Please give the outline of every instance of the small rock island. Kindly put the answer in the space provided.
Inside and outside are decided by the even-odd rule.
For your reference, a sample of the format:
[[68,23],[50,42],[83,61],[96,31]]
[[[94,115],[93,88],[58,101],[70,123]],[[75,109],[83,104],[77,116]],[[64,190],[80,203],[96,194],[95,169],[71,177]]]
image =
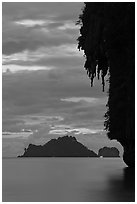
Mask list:
[[99,148],[98,155],[100,157],[120,157],[119,152],[119,150],[115,147],[104,147],[100,149]]
[[23,155],[17,157],[98,157],[98,155],[94,152],[91,150],[90,150],[82,144],[75,139],[77,138],[70,136],[63,136],[65,137],[60,137],[56,139],[51,139],[50,141],[43,145],[39,145],[29,144],[28,148],[23,149],[25,150],[25,151]]

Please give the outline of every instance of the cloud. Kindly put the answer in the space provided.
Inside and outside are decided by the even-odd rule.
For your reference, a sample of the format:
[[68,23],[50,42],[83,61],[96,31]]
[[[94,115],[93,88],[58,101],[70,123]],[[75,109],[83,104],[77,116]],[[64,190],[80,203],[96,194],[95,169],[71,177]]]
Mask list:
[[[14,64],[23,65],[24,62],[24,67],[28,62],[28,70],[30,65],[31,65],[30,62],[34,62],[32,64],[33,66],[37,64],[41,64],[42,65],[41,61],[43,61],[45,65],[45,66],[49,64],[48,61],[49,60],[52,62],[53,59],[55,63],[50,63],[53,64],[54,64],[54,68],[56,65],[56,61],[57,63],[60,62],[60,64],[63,58],[68,59],[67,64],[69,65],[70,58],[71,59],[81,58],[82,57],[82,53],[78,51],[75,44],[64,44],[64,45],[48,47],[42,47],[34,51],[32,51],[26,50],[22,52],[16,53],[9,55],[3,55],[3,64],[9,64],[7,65]],[[76,62],[76,60],[73,62],[77,63],[78,59]],[[57,65],[58,67],[58,64]]]
[[[8,55],[24,51],[25,50],[35,50],[43,46],[47,46],[49,47],[62,45],[68,43],[72,44],[76,44],[76,40],[78,36],[78,31],[79,27],[75,25],[75,22],[78,17],[80,8],[82,7],[82,3],[61,2],[55,3],[57,2],[47,2],[43,3],[43,2],[36,4],[36,2],[31,3],[29,2],[19,3],[12,2],[12,4],[4,2],[3,5],[3,54]],[[69,11],[69,7],[71,10]]]
[[61,99],[61,101],[69,102],[73,102],[76,103],[84,101],[84,102],[91,103],[97,103],[95,102],[99,99],[88,97],[71,97],[73,98],[69,98]]
[[72,129],[68,128],[70,129],[64,128],[66,129],[61,128],[63,129],[54,129],[49,131],[49,134],[59,134],[64,135],[70,133],[71,135],[71,133],[75,135],[81,134],[85,135],[86,134],[91,134],[99,132],[101,130],[96,130],[84,128],[70,128]]
[[16,62],[17,61],[21,62],[21,61],[25,62],[29,62],[29,61],[33,62],[34,60],[34,62],[42,58],[44,58],[45,54],[41,52],[31,52],[27,50],[25,50],[25,51],[9,55],[3,55],[2,58],[3,64],[12,63]]
[[59,122],[64,120],[64,118],[60,116],[51,116],[39,115],[41,116],[37,115],[24,115],[26,116],[21,116],[20,119],[24,121],[24,125],[32,125],[30,126],[37,125],[45,125],[54,123]]
[[3,111],[9,114],[14,115],[23,115],[27,114],[45,113],[47,116],[46,109],[51,115],[50,111],[52,111],[52,114],[63,115],[67,110],[67,115],[77,113],[72,116],[76,119],[82,115],[85,119],[87,114],[89,118],[95,118],[95,114],[96,116],[100,110],[100,108],[91,110],[90,107],[90,103],[84,102],[75,103],[62,101],[60,100],[63,99],[72,98],[72,96],[78,97],[78,99],[82,97],[88,97],[91,95],[93,96],[90,98],[100,98],[99,102],[102,103],[101,110],[102,108],[101,114],[103,114],[103,110],[105,113],[105,103],[101,102],[105,99],[101,99],[107,94],[101,92],[99,85],[92,88],[90,88],[89,81],[85,73],[78,70],[74,70],[70,69],[66,70],[60,70],[52,69],[54,70],[47,71],[43,70],[39,71],[24,73],[16,73],[12,75],[3,75]]
[[49,134],[59,134],[63,135],[70,134],[77,135],[81,134],[85,135],[89,134],[93,134],[102,132],[102,129],[95,129],[94,126],[92,130],[92,128],[79,127],[75,127],[78,125],[71,123],[73,124],[68,125],[64,124],[59,124],[51,126],[50,125],[51,131],[50,129]]
[[43,20],[43,19],[38,20],[40,19],[35,20],[37,19],[33,20],[34,19],[23,19],[25,20],[15,21],[14,22],[14,23],[20,26],[31,27],[35,27],[40,26],[41,28],[44,27],[42,28],[47,28],[47,31],[50,31],[50,29],[54,29],[55,30],[53,31],[57,31],[55,29],[63,30],[77,30],[81,27],[79,25],[75,25],[77,24],[71,20],[66,20],[59,22],[55,20],[57,19],[52,20],[46,19]]
[[[79,27],[75,25],[84,3],[77,2],[3,2],[3,69],[8,72],[3,73],[2,99],[3,101],[3,131],[12,132],[17,133],[8,135],[3,138],[4,154],[17,155],[30,143],[38,144],[47,142],[48,140],[68,133],[73,134],[82,141],[86,140],[87,144],[91,145],[93,137],[95,136],[103,141],[104,135],[101,137],[101,130],[103,130],[103,116],[106,110],[105,105],[107,98],[106,93],[102,93],[99,81],[95,80],[96,86],[90,88],[90,80],[87,76],[83,66],[85,60],[82,52],[77,51],[77,39],[79,35]],[[20,129],[32,129],[33,134],[27,137],[20,137]]]
[[[49,71],[39,71],[24,73],[17,73],[13,74],[3,75],[3,118],[6,113],[8,118],[13,118],[13,116],[17,117],[19,115],[37,114],[54,115],[64,117],[68,120],[69,124],[71,120],[75,120],[79,122],[87,121],[92,121],[92,117],[95,120],[104,115],[105,111],[105,102],[103,103],[103,98],[106,94],[101,92],[99,85],[92,88],[90,88],[89,81],[85,73],[78,70],[67,70],[63,69],[59,70],[54,69]],[[79,99],[84,97],[85,99],[91,95],[93,96],[90,98],[98,98],[98,100],[102,105],[92,109],[91,108],[91,104],[86,102],[80,102],[76,103],[72,102],[61,101],[61,99],[65,99],[72,98],[72,95]]]
[[16,27],[15,29],[8,32],[4,31],[3,32],[3,45],[2,43],[3,48],[2,50],[3,54],[8,55],[10,55],[16,53],[21,52],[25,50],[29,50],[31,51],[36,50],[42,47],[49,47],[58,46],[66,44],[76,44],[76,38],[72,36],[72,34],[58,29],[54,30],[49,30],[49,28],[47,27],[37,27],[33,28],[27,27],[20,28],[19,26],[18,30]]
[[107,97],[101,98],[86,97],[70,97],[72,98],[67,98],[61,99],[61,101],[68,102],[76,103],[85,102],[95,106],[99,105],[103,105],[106,104],[107,100]]
[[68,21],[63,24],[65,25],[58,26],[58,29],[61,30],[66,30],[70,29],[71,30],[72,29],[73,30],[77,29],[76,30],[80,28],[80,26],[75,24],[75,23],[71,21]]
[[84,2],[3,2],[3,15],[13,20],[14,18],[14,20],[30,19],[34,19],[32,20],[39,19],[44,19],[48,17],[57,19],[58,21],[65,20],[75,20],[79,14],[80,11],[84,4],[82,3]]
[[48,71],[55,68],[51,67],[41,66],[24,66],[11,64],[9,65],[3,65],[2,68],[3,72],[8,72],[6,73],[12,72],[13,73],[21,71],[30,70],[31,71],[44,70]]
[[45,25],[49,25],[47,24],[53,23],[53,21],[47,20],[35,20],[27,19],[25,20],[15,21],[16,24],[21,25],[27,27],[34,27],[38,25],[40,26]]
[[2,138],[7,138],[12,139],[17,138],[24,139],[28,139],[28,137],[32,134],[34,133],[31,131],[23,131],[21,132],[3,132],[2,134]]

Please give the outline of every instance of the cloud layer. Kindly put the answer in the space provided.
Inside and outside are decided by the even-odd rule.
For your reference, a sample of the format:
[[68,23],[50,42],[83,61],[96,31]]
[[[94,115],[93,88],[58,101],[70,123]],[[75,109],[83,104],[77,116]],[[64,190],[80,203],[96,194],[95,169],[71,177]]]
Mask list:
[[[109,144],[106,134],[103,130],[103,126],[104,114],[106,110],[107,94],[101,92],[100,81],[95,80],[96,85],[91,89],[90,82],[83,67],[84,61],[83,53],[77,50],[77,39],[79,35],[79,26],[74,25],[76,22],[83,6],[83,3],[69,2],[4,2],[3,7],[3,82],[3,156],[15,156],[21,153],[24,147],[30,143],[42,144],[53,138],[66,134],[71,134],[76,135],[77,139],[89,147],[96,150],[101,144]],[[29,129],[32,133],[22,133],[21,129]],[[10,134],[5,134],[6,131]]]

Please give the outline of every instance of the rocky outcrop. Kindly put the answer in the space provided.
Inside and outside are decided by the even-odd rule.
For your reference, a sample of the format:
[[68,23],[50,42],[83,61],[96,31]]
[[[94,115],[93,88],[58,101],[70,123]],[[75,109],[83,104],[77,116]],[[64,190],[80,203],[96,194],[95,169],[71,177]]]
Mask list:
[[100,157],[120,157],[119,152],[119,150],[117,148],[113,147],[104,147],[100,149],[99,148],[98,155]]
[[57,139],[51,139],[50,141],[43,145],[39,145],[29,144],[28,148],[25,148],[25,151],[23,155],[17,157],[98,157],[98,155],[94,152],[91,150],[90,150],[82,144],[77,141],[75,137],[69,136],[63,136],[65,137],[60,137]]

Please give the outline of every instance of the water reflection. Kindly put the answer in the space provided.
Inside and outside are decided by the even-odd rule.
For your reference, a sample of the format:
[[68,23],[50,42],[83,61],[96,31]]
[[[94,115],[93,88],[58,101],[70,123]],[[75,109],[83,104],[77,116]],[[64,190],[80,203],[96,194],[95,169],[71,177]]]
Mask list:
[[123,163],[122,159],[112,159],[72,158],[54,158],[50,159],[46,158],[37,158],[31,159],[13,159],[3,160],[3,202],[133,202],[135,199],[135,169],[125,168],[125,164]]
[[[135,169],[131,169],[131,168],[130,168],[127,167],[119,169],[119,168],[113,170],[107,169],[105,168],[104,172],[101,171],[104,169],[98,170],[96,170],[97,177],[100,179],[95,178],[95,184],[93,181],[93,177],[91,176],[90,175],[89,182],[86,183],[86,188],[83,188],[84,192],[84,198],[86,202],[134,202],[135,200]],[[102,175],[100,178],[99,175],[99,171]]]
[[124,168],[121,176],[116,175],[112,175],[109,177],[108,184],[108,193],[113,201],[118,202],[134,202],[135,200],[135,170],[134,168],[130,168],[126,167],[127,168]]

